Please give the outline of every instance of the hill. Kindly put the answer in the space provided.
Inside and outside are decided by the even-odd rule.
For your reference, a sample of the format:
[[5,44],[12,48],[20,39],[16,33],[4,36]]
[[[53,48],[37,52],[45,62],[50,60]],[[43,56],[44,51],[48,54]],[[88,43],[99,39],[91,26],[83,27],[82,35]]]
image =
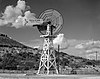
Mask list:
[[[4,54],[1,58],[0,56],[0,69],[11,70],[19,70],[23,71],[26,70],[30,70],[34,71],[35,69],[37,72],[39,65],[40,58],[41,54],[40,53],[41,51],[39,50],[35,51],[34,49],[35,54],[34,54],[30,52],[27,53],[25,52],[13,54],[14,53],[8,53]],[[99,73],[100,71],[100,66],[99,68],[100,64],[100,61],[91,60],[80,57],[75,56],[66,54],[67,53],[59,52],[59,54],[56,50],[56,59],[57,65],[59,68],[60,73],[64,73],[69,72],[66,74],[71,73],[76,73],[77,69],[79,72],[79,70],[85,73],[88,71],[90,71],[87,73],[91,73],[90,69],[91,70],[96,73]],[[64,71],[61,70],[66,70]]]
[[[39,53],[43,50],[35,49],[31,48],[27,46],[16,41],[4,34],[0,34],[0,69],[15,70],[29,70],[34,69],[32,70],[37,70],[39,66],[39,62],[41,54]],[[82,57],[71,55],[70,55],[66,52],[57,52],[56,50],[56,56],[57,66],[59,66],[61,70],[62,69],[66,69],[71,68],[71,72],[73,72],[75,70],[82,68],[89,68],[91,70],[96,70],[94,71],[98,72],[98,69],[95,68],[100,66],[100,61],[98,60],[99,61],[94,60],[90,60]]]
[[20,48],[28,47],[20,43],[15,40],[14,40],[10,37],[8,37],[8,36],[4,34],[0,34],[0,47],[22,47]]
[[26,53],[30,52],[33,53],[34,49],[19,42],[13,39],[7,35],[5,34],[0,34],[0,56],[1,58],[4,54],[9,53],[13,54],[26,52]]

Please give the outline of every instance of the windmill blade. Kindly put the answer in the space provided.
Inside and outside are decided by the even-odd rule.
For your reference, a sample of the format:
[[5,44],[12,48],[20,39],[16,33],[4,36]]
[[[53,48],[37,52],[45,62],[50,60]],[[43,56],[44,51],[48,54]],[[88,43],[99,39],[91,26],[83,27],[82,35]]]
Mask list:
[[[52,23],[50,24],[56,27],[54,28],[53,29],[53,34],[57,34],[62,28],[63,20],[62,16],[58,11],[52,9],[48,10],[47,10],[42,13],[41,14],[39,17],[39,19],[41,19],[45,22],[43,23],[51,21],[50,22]],[[46,31],[44,28],[44,30],[40,30],[42,29],[45,27],[46,28],[47,27],[42,24],[41,26],[38,26],[38,31],[39,29],[40,33],[45,34],[45,30]],[[43,26],[44,26],[44,27],[43,28]]]

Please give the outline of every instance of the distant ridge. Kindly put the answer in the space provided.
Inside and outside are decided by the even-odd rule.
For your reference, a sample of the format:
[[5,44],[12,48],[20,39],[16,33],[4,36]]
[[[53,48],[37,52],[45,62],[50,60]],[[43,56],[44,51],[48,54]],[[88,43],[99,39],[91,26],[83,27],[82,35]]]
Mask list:
[[0,35],[0,47],[14,47],[27,48],[31,48],[27,46],[23,44],[22,44],[19,42],[18,42],[7,35],[2,33]]

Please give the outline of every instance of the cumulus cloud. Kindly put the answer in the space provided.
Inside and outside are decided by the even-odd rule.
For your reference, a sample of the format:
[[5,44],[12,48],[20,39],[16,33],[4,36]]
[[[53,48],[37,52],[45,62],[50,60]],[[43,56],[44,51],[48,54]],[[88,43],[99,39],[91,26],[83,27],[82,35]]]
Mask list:
[[[30,7],[26,5],[25,1],[21,0],[19,0],[17,3],[17,5],[15,7],[11,5],[7,6],[4,12],[3,14],[2,12],[2,16],[0,18],[0,26],[2,26],[10,23],[11,25],[12,23],[12,27],[14,27],[19,28],[24,26],[26,24],[24,23],[28,23],[26,21],[31,19],[32,20],[36,19],[35,15],[36,14],[32,13],[27,9]],[[28,24],[26,25],[28,26],[32,26],[32,24],[30,23]]]
[[23,26],[25,22],[23,17],[22,16],[18,16],[18,17],[12,24],[13,28],[15,26],[17,28],[19,28]]
[[[96,57],[96,53],[92,53],[94,54],[90,54],[86,55],[87,60],[88,59],[92,59],[93,60],[94,59],[95,61]],[[98,54],[98,56],[99,56],[99,55]]]
[[16,9],[17,8],[18,8],[24,11],[26,6],[26,5],[25,1],[23,1],[19,0],[17,3]]
[[74,47],[77,49],[83,49],[84,47],[83,48],[83,43],[79,44]]
[[8,24],[8,22],[4,20],[0,19],[0,26],[7,24]]
[[61,34],[57,35],[57,37],[53,40],[54,48],[55,48],[59,47],[57,46],[60,45],[60,49],[64,49],[68,47],[68,43],[66,37],[65,39],[64,34]]

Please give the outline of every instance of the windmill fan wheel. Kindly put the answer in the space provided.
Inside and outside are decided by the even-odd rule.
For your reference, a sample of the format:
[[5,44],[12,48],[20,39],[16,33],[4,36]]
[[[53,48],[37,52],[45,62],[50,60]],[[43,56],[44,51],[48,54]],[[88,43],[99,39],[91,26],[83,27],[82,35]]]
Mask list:
[[38,16],[40,17],[38,18],[43,20],[43,24],[40,26],[38,26],[38,29],[41,34],[46,34],[47,26],[48,22],[52,23],[50,24],[52,25],[56,28],[53,28],[53,31],[52,31],[54,35],[58,33],[59,33],[62,28],[63,20],[62,15],[57,11],[52,9],[48,9],[50,10],[47,10],[40,14],[42,15]]

